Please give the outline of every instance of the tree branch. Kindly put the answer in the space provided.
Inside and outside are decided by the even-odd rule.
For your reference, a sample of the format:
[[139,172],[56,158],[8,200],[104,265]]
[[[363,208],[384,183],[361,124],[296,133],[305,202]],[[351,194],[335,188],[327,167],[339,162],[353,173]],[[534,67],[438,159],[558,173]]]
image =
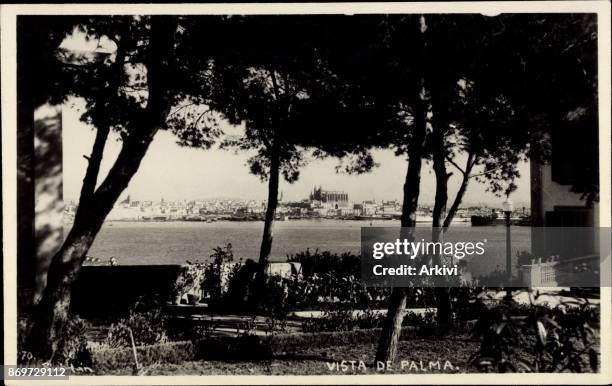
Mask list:
[[85,173],[79,199],[79,204],[75,216],[79,216],[87,206],[88,202],[92,199],[95,189],[102,159],[103,157],[103,151],[111,128],[107,125],[105,125],[96,129],[96,135],[90,157],[84,156],[88,161],[88,165]]
[[472,178],[488,175],[497,171],[503,167],[503,163],[502,163],[495,168],[481,173],[475,174],[469,177]]
[[179,107],[174,111],[168,114],[169,117],[177,113],[185,108],[196,104],[194,103],[190,103]]
[[268,70],[270,75],[273,87],[273,91],[276,103],[280,101],[280,99],[279,87],[276,76],[276,72],[274,69],[270,69]]
[[196,129],[199,122],[202,118],[205,115],[210,112],[211,112],[211,109],[207,109],[207,110],[200,114],[193,124],[193,128]]
[[[88,162],[80,193],[79,202],[75,218],[82,216],[84,212],[88,210],[88,206],[94,195],[96,187],[105,146],[110,132],[111,123],[106,120],[97,126],[96,135],[90,156],[84,156]],[[117,53],[115,62],[110,73],[111,77],[108,90],[103,91],[111,94],[115,94],[120,87],[121,76],[123,71],[123,59],[126,53],[121,46],[117,44]],[[107,95],[103,94],[99,97],[104,100]]]
[[464,175],[466,174],[466,171],[457,164],[451,157],[447,156],[446,157],[445,156],[446,160],[447,161],[457,169]]
[[452,204],[448,211],[443,223],[443,227],[445,230],[449,227],[457,212],[467,189],[469,182],[470,174],[473,167],[477,158],[472,152],[470,152],[466,161],[466,168],[464,172],[461,184],[456,194]]
[[280,148],[280,144],[281,128],[283,124],[283,121],[278,103],[280,103],[280,96],[278,84],[276,76],[276,70],[272,69],[268,71],[270,72],[275,97],[276,107],[275,112],[276,110],[276,121],[273,128],[273,137],[272,150]]

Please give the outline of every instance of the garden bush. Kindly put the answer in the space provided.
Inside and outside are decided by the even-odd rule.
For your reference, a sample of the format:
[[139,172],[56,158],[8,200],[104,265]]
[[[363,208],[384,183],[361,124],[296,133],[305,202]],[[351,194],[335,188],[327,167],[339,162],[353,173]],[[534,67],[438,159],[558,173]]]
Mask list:
[[59,366],[67,368],[70,373],[87,373],[92,371],[92,357],[86,334],[90,327],[90,323],[78,316],[72,316],[62,328],[59,338],[59,348],[52,358],[37,358],[30,352],[22,349],[25,334],[29,327],[29,323],[24,319],[18,320],[18,364],[30,367],[38,367]]
[[425,313],[421,314],[422,313],[417,313],[410,311],[405,314],[402,325],[404,326],[427,327],[436,325],[436,319],[435,312],[431,310],[427,310]]
[[[367,287],[360,277],[360,257],[349,253],[340,254],[307,250],[297,254],[288,256],[287,261],[301,263],[301,274],[288,277],[272,276],[268,277],[259,304],[251,304],[249,297],[253,291],[252,284],[259,265],[255,262],[248,259],[244,264],[237,262],[232,265],[233,257],[230,247],[219,247],[214,250],[212,263],[207,265],[202,287],[204,292],[208,297],[209,308],[240,313],[249,312],[262,312],[267,315],[284,313],[294,310],[320,309],[340,304],[349,305],[355,308],[386,308],[390,289],[382,287]],[[430,307],[435,305],[434,288],[414,288],[408,292],[407,307]]]
[[241,263],[233,264],[234,260],[232,246],[229,242],[226,246],[213,248],[213,252],[209,257],[213,260],[208,264],[204,266],[204,272],[201,284],[201,287],[206,297],[213,301],[218,300],[222,300],[227,291],[229,284],[240,268]]
[[331,310],[324,310],[322,315],[320,317],[307,319],[302,322],[302,327],[303,331],[312,333],[327,332],[352,331],[355,327],[356,323],[356,319],[353,315],[352,310],[348,309],[333,309]]
[[[180,342],[173,342],[161,343],[136,347],[138,361],[141,366],[146,366],[158,363],[174,363],[178,364],[187,361],[191,361],[196,359],[194,344],[190,341],[182,341]],[[93,366],[96,373],[103,373],[106,371],[124,368],[132,368],[134,365],[134,356],[131,348],[103,348],[92,350]]]
[[[473,335],[481,339],[480,349],[469,360],[470,365],[482,371],[509,372],[558,372],[569,371],[573,372],[598,371],[598,335],[593,327],[599,324],[599,311],[587,303],[581,304],[572,301],[553,308],[543,305],[532,304],[526,305],[518,305],[514,303],[502,303],[497,307],[484,311],[474,327]],[[523,353],[528,353],[532,359],[527,360]],[[540,295],[536,291],[534,299]]]
[[87,342],[86,333],[89,328],[89,323],[77,316],[71,318],[65,326],[62,335],[62,353],[63,361],[60,361],[64,366],[76,368],[91,368],[92,364],[91,354],[87,347]]
[[131,310],[128,316],[111,325],[107,336],[106,343],[111,347],[117,348],[122,347],[132,347],[130,335],[130,329],[136,346],[148,345],[165,342],[168,340],[164,317],[161,308],[155,308],[144,311]]
[[[362,329],[366,329],[381,328],[385,319],[385,314],[372,309],[366,309],[355,312],[350,308],[338,308],[325,310],[321,316],[317,318],[310,318],[302,322],[302,327],[304,331],[310,333],[351,331]],[[428,311],[423,314],[411,312],[407,312],[404,318],[402,325],[416,328],[419,331],[436,328],[435,311]]]
[[308,248],[306,251],[287,256],[287,262],[300,262],[303,276],[311,276],[315,274],[321,275],[331,273],[337,276],[344,276],[342,277],[354,276],[358,277],[360,274],[360,257],[349,253],[343,253],[339,255],[328,251],[319,252],[317,248],[313,254]]

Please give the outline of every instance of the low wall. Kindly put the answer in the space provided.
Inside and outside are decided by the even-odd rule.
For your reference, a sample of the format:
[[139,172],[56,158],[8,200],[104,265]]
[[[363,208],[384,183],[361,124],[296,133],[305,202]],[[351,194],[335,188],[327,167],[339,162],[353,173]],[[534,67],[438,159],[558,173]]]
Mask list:
[[139,298],[156,295],[165,300],[171,299],[172,286],[181,270],[181,265],[118,265],[116,266],[84,266],[78,278],[73,286],[71,305],[71,312],[84,318],[113,318],[127,314],[128,310]]
[[[71,313],[87,319],[115,319],[119,316],[126,315],[135,302],[142,298],[150,298],[154,296],[162,301],[173,300],[172,288],[183,267],[182,265],[120,265],[112,266],[106,265],[104,266],[84,266],[72,289]],[[274,275],[287,276],[294,274],[301,275],[301,265],[297,263],[270,263],[267,272]]]

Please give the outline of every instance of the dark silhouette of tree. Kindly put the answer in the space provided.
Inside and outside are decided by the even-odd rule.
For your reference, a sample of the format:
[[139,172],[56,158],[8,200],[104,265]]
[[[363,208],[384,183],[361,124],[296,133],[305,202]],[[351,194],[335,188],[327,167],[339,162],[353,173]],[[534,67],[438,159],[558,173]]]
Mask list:
[[[268,183],[268,192],[263,233],[259,256],[259,264],[262,276],[272,250],[274,221],[278,204],[279,186],[281,176],[290,184],[298,179],[300,169],[306,162],[305,152],[317,142],[317,129],[311,131],[307,124],[316,124],[308,114],[316,114],[323,122],[327,119],[322,113],[331,100],[329,83],[332,79],[319,53],[325,43],[335,18],[324,16],[246,16],[229,18],[222,28],[223,46],[219,46],[214,61],[210,63],[211,83],[208,105],[231,124],[244,126],[244,135],[228,137],[221,143],[221,147],[245,151],[254,150],[255,154],[247,161],[250,172]],[[199,147],[197,128],[180,137],[183,145]],[[324,156],[324,152],[319,151],[314,154],[317,158]],[[330,128],[327,122],[319,125]]]
[[[414,16],[396,24],[397,29],[392,36],[399,40],[398,44],[401,48],[409,38],[414,46],[410,49],[403,47],[406,53],[402,54],[400,47],[398,57],[402,65],[413,70],[411,76],[413,83],[406,87],[406,92],[409,97],[406,112],[411,118],[411,134],[407,144],[408,166],[403,189],[403,199],[401,220],[402,238],[410,241],[414,240],[414,228],[416,224],[416,214],[420,190],[420,180],[422,164],[425,153],[425,143],[427,132],[427,120],[429,97],[426,88],[425,67],[427,62],[426,37],[428,27],[426,15],[420,15],[416,21]],[[395,360],[398,346],[407,298],[407,288],[393,288],[389,301],[388,309],[379,341],[376,354],[376,361],[386,362]],[[403,34],[402,27],[414,32],[407,37],[398,38]]]
[[[475,88],[473,80],[480,68],[488,63],[486,42],[490,40],[491,24],[488,18],[478,15],[464,15],[460,16],[440,16],[432,18],[427,39],[428,59],[426,81],[430,97],[430,113],[429,122],[431,129],[427,139],[428,157],[431,161],[436,179],[435,199],[432,215],[432,242],[441,241],[457,210],[471,177],[484,179],[488,177],[494,192],[500,191],[503,184],[511,184],[513,179],[518,176],[517,164],[520,159],[525,157],[525,151],[529,141],[528,131],[518,125],[508,101],[495,86],[495,81],[479,81],[480,88]],[[437,302],[438,332],[448,331],[452,325],[452,309],[447,284],[438,282],[434,290]],[[467,165],[461,172],[463,179],[450,209],[445,216],[448,197],[448,181],[453,173],[447,170],[447,162],[458,166],[454,159],[457,153],[465,154]],[[443,263],[442,255],[431,255],[431,264],[439,265]],[[472,169],[484,165],[485,172],[474,176]]]
[[[424,100],[426,143],[426,153],[419,144],[417,153],[432,160],[437,180],[433,227],[440,227],[432,233],[432,238],[437,241],[442,235],[439,231],[449,227],[467,187],[468,179],[476,179],[489,184],[489,189],[495,193],[508,192],[515,188],[513,181],[518,175],[517,163],[527,157],[546,157],[548,148],[546,138],[542,134],[547,128],[555,134],[551,122],[558,122],[581,106],[594,106],[593,70],[591,76],[579,77],[577,69],[594,69],[587,64],[592,61],[593,54],[574,48],[577,44],[593,47],[593,24],[590,16],[565,19],[561,16],[551,19],[526,15],[489,19],[479,15],[452,16],[428,16],[427,27],[419,37],[412,37],[415,42],[422,42],[422,50],[412,58],[415,62],[407,66],[421,75]],[[399,289],[394,289],[377,354],[377,361],[393,360],[399,335],[405,298]],[[467,166],[462,170],[463,181],[448,214],[443,218],[448,197],[446,162],[458,167],[454,161],[457,151],[467,154]],[[448,324],[451,315],[447,290],[439,287],[436,291],[441,325]],[[404,207],[411,197],[418,199],[418,195],[405,190]],[[574,49],[579,54],[567,61],[567,49]],[[552,90],[563,96],[559,104],[550,94]],[[555,67],[552,61],[562,60],[559,71],[550,71]],[[416,142],[409,142],[409,161],[414,162],[410,150]],[[546,52],[546,67],[542,63],[542,52]],[[562,75],[569,76],[567,83],[562,82]],[[580,92],[572,93],[570,87],[577,87]],[[418,125],[412,128],[412,133],[418,133]],[[402,226],[410,225],[402,217]],[[577,66],[583,59],[585,65]]]
[[[437,78],[432,93],[432,132],[428,140],[436,179],[436,195],[433,213],[433,240],[439,240],[450,225],[462,201],[470,180],[475,180],[488,185],[488,189],[496,194],[507,194],[516,188],[513,182],[519,176],[518,163],[530,159],[545,161],[550,154],[550,141],[547,135],[558,129],[550,123],[558,125],[568,111],[584,110],[583,106],[593,106],[596,98],[593,86],[595,68],[587,64],[577,67],[576,63],[592,61],[595,53],[592,16],[586,15],[564,16],[517,15],[486,19],[475,15],[476,21],[458,31],[431,42],[436,47],[435,52],[441,52],[453,61],[436,59],[427,67],[435,74],[452,74],[453,78],[444,83]],[[451,323],[450,301],[447,288],[437,288],[438,323],[443,329]],[[447,212],[447,181],[452,173],[447,172],[447,162],[461,174],[461,184]],[[566,103],[543,104],[540,99],[533,99],[533,95],[545,96],[552,88]],[[458,17],[440,21],[444,33],[457,28]],[[464,154],[466,164],[462,167],[456,161],[456,154]],[[541,70],[548,66],[555,69],[536,73],[525,69],[537,67]],[[555,57],[555,62],[543,66],[541,62]],[[509,75],[499,82],[499,74],[504,70]],[[535,26],[541,33],[536,37],[530,32]],[[577,44],[583,49],[570,51]],[[590,46],[590,53],[584,52],[585,46]],[[438,63],[444,63],[444,71],[439,67]],[[583,26],[581,31],[576,30],[576,25]],[[510,41],[514,49],[508,51]],[[482,28],[491,32],[482,34]],[[469,35],[476,30],[481,34]],[[460,39],[459,43],[448,36]],[[540,54],[545,50],[547,55]]]
[[[176,86],[173,80],[177,65],[176,58],[173,54],[178,18],[153,16],[140,18],[92,20],[82,24],[84,28],[91,27],[94,36],[103,31],[118,44],[116,59],[125,59],[126,63],[112,64],[102,72],[108,72],[104,85],[88,83],[89,88],[97,85],[100,89],[87,94],[90,107],[86,118],[99,129],[89,162],[79,204],[73,225],[60,249],[52,259],[47,276],[47,285],[32,317],[32,324],[26,344],[29,350],[42,358],[60,359],[55,357],[61,345],[61,333],[68,316],[71,286],[78,275],[84,259],[107,215],[136,172],[156,132],[164,127],[169,110],[180,94],[173,93]],[[120,131],[123,139],[122,149],[109,172],[96,189],[97,177],[106,128],[111,126]],[[146,80],[134,70],[135,81],[126,82],[128,74],[127,63],[146,68]],[[120,117],[104,118],[111,106],[119,109]],[[75,66],[73,60],[67,60],[60,66],[68,69]],[[130,46],[130,40],[140,38],[137,50]],[[134,89],[142,86],[143,92],[121,92],[121,90]],[[88,84],[72,84],[78,91]],[[76,71],[87,79],[91,74]],[[100,27],[99,32],[90,26]],[[109,100],[99,99],[105,95]],[[120,26],[127,23],[125,30]],[[117,33],[110,34],[110,29]]]
[[[426,142],[428,127],[429,96],[425,87],[426,43],[427,17],[423,15],[369,15],[356,17],[353,23],[342,26],[328,43],[329,51],[324,54],[330,70],[338,78],[338,106],[346,112],[338,116],[338,122],[342,124],[342,117],[352,116],[347,122],[355,125],[339,125],[333,130],[340,139],[335,146],[328,143],[320,144],[325,151],[342,155],[348,149],[356,153],[363,162],[356,162],[357,170],[366,170],[374,165],[367,153],[368,149],[374,147],[393,148],[398,156],[406,156],[408,163],[404,178],[401,223],[401,237],[410,240],[414,239],[414,229],[420,189],[421,167],[426,154]],[[388,308],[375,359],[380,361],[395,360],[408,292],[410,288],[392,288]]]
[[[437,183],[434,217],[434,226],[442,226],[438,232],[444,232],[450,225],[461,203],[470,180],[475,180],[489,185],[489,190],[497,194],[511,192],[515,187],[513,180],[519,176],[517,164],[530,158],[539,162],[546,161],[550,154],[550,133],[559,129],[549,124],[558,125],[576,110],[588,115],[586,106],[596,106],[594,54],[596,47],[592,15],[534,16],[518,15],[488,19],[481,23],[494,32],[481,38],[480,43],[471,49],[463,77],[458,84],[457,102],[445,104],[452,111],[449,122],[454,130],[434,125],[433,132],[449,132],[450,136],[432,135],[432,154]],[[443,213],[446,203],[447,180],[446,161],[462,174],[460,186],[445,217]],[[439,323],[449,325],[451,313],[447,290],[441,290],[439,294],[443,301],[438,303]],[[587,206],[597,188],[593,183],[590,188],[575,186],[574,190],[585,192]],[[532,96],[548,97],[551,90],[564,102],[549,104]],[[454,160],[457,152],[466,155],[465,166],[460,166]],[[496,82],[503,69],[509,74],[505,81]],[[541,32],[536,39],[531,32],[535,27]],[[592,130],[596,125],[586,123],[584,128]],[[587,173],[591,182],[598,180]],[[511,40],[514,50],[507,50]],[[528,69],[537,68],[542,71],[533,72]],[[514,26],[499,30],[499,26]],[[490,52],[495,52],[495,58],[490,58]],[[586,155],[577,159],[590,159]],[[489,63],[484,69],[481,63]],[[597,141],[589,140],[590,146]]]
[[[543,158],[547,161],[548,156],[552,156],[553,178],[571,186],[572,190],[583,195],[586,207],[598,200],[599,188],[598,147],[592,145],[598,143],[597,54],[597,16],[593,14],[551,14],[547,15],[534,15],[530,18],[520,18],[516,15],[500,15],[498,25],[513,23],[517,29],[506,29],[496,37],[500,40],[495,41],[495,49],[502,57],[496,60],[503,60],[503,53],[514,52],[519,58],[521,66],[514,66],[504,79],[502,85],[508,98],[520,105],[519,114],[531,125],[536,127],[549,137],[550,146],[560,148],[550,154],[539,154],[537,147],[530,152],[530,156]],[[577,129],[581,134],[579,138],[571,138]],[[567,154],[571,155],[571,162],[566,162]],[[562,171],[558,177],[555,169]]]
[[[400,156],[405,156],[408,161],[407,170],[404,180],[401,222],[403,239],[413,240],[420,186],[421,168],[426,154],[426,141],[428,128],[429,96],[425,87],[426,43],[427,17],[416,15],[366,15],[352,18],[347,24],[338,23],[337,31],[322,47],[322,56],[328,69],[333,75],[334,83],[333,88],[336,101],[330,103],[322,110],[331,123],[312,127],[307,133],[312,136],[315,147],[328,154],[342,156],[357,155],[357,160],[347,171],[366,171],[375,165],[367,150],[374,147],[391,148]],[[393,288],[375,360],[385,361],[394,359],[397,348],[409,288]],[[325,132],[338,141],[322,141]]]

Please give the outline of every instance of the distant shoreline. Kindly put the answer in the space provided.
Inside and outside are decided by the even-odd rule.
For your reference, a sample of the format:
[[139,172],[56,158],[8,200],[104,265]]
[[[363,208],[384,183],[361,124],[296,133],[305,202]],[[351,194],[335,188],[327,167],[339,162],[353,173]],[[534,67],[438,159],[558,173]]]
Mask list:
[[[104,223],[210,223],[250,223],[265,222],[260,219],[221,219],[210,221],[205,220],[207,219],[173,219],[157,220],[153,219],[149,220],[137,219],[107,219]],[[313,218],[296,218],[274,221],[279,223],[286,222],[310,221],[317,222],[330,221],[353,222],[399,222],[399,219],[383,217],[349,218],[311,217]],[[470,218],[458,218],[452,221],[456,224],[470,224]],[[423,219],[417,219],[416,222],[420,224],[431,223],[432,219],[431,218]],[[73,220],[68,220],[64,219],[64,225],[71,225]]]

